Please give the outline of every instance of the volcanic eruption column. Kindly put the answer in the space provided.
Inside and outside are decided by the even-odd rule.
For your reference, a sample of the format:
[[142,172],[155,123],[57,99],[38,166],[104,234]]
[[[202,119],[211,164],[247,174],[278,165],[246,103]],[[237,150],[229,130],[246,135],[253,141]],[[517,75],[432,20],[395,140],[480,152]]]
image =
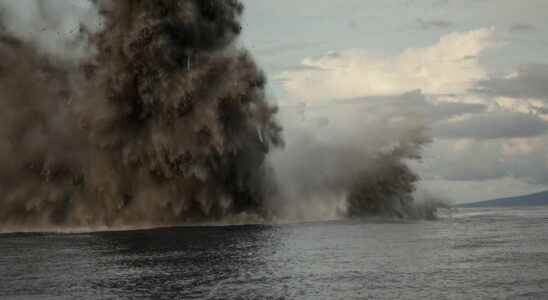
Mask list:
[[[248,53],[234,43],[241,30],[240,22],[243,6],[238,0],[102,0],[93,2],[102,17],[101,31],[95,33],[81,26],[77,38],[78,45],[87,45],[86,54],[75,61],[45,50],[35,41],[7,29],[7,14],[1,14],[0,43],[0,204],[0,225],[27,228],[46,226],[88,226],[165,225],[218,219],[245,212],[265,217],[276,213],[275,203],[265,203],[281,197],[265,158],[270,150],[283,144],[280,127],[275,120],[276,109],[266,101],[264,89],[266,80]],[[408,201],[417,178],[402,161],[410,156],[397,150],[383,157],[390,162],[384,167],[365,170],[355,182],[342,185],[348,190],[349,215],[390,210],[385,203]],[[422,134],[418,141],[405,144],[413,145],[412,154],[423,142]],[[36,6],[43,8],[45,1],[35,1]]]
[[244,7],[237,1],[116,0],[97,3],[105,22],[101,32],[87,37],[98,53],[77,65],[57,60],[44,54],[32,44],[2,31],[0,82],[1,87],[0,176],[0,219],[2,223],[19,225],[64,224],[78,225],[161,224],[197,219],[219,218],[224,215],[244,211],[260,211],[266,188],[264,160],[270,148],[281,144],[280,127],[272,120],[275,109],[266,102],[264,94],[265,78],[247,53],[233,44],[241,29],[239,19]]

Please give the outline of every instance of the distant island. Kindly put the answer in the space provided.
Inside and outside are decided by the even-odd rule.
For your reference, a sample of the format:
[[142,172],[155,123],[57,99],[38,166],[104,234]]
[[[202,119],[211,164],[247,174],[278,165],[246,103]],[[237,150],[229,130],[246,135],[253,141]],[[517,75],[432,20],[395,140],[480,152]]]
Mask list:
[[511,197],[491,200],[469,203],[461,204],[455,206],[457,207],[467,208],[480,207],[493,207],[516,206],[535,206],[548,205],[548,191],[527,195]]

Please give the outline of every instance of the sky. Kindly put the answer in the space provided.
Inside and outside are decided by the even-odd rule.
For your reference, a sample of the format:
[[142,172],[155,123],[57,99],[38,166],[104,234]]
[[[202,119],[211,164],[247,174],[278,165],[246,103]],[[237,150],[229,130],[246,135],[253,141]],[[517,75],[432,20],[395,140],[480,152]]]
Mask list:
[[[548,0],[402,0],[380,1],[352,0],[244,0],[246,7],[242,44],[249,49],[269,77],[269,95],[281,108],[281,115],[297,110],[304,116],[303,121],[319,118],[327,110],[358,101],[374,107],[396,106],[403,111],[420,114],[429,126],[434,141],[424,149],[422,162],[413,162],[413,167],[422,177],[421,188],[457,203],[532,193],[548,189]],[[375,130],[383,132],[382,126],[376,126]]]

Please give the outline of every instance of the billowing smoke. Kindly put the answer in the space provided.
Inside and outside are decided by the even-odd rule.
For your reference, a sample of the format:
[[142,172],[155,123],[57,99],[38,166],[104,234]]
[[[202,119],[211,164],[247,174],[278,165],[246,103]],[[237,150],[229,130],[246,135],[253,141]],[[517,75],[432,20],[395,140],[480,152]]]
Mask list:
[[275,152],[271,157],[275,177],[279,184],[278,197],[272,209],[293,220],[337,219],[343,217],[379,216],[401,218],[434,218],[437,203],[428,197],[419,196],[419,204],[415,201],[420,191],[416,191],[415,185],[419,178],[409,166],[409,161],[420,160],[422,147],[430,142],[427,116],[422,115],[420,111],[408,110],[413,105],[420,104],[427,107],[425,97],[417,91],[395,97],[379,97],[379,99],[354,99],[347,101],[331,101],[322,105],[289,107],[282,107],[280,117],[284,126],[286,149]]
[[[298,116],[283,113],[283,124],[291,129],[287,135],[287,148],[282,151],[271,151],[282,146],[281,129],[275,119],[277,110],[265,98],[266,79],[247,52],[236,45],[243,6],[238,0],[80,0],[18,1],[0,0],[0,170],[0,226],[7,228],[155,226],[218,220],[241,215],[270,219],[308,219],[312,216],[360,216],[374,214],[401,217],[423,214],[413,204],[414,185],[418,178],[407,165],[407,161],[418,159],[422,145],[428,141],[423,123],[419,118],[386,113],[362,114],[352,106],[334,106],[322,117],[297,124]],[[56,33],[65,37],[58,41]]]
[[[99,1],[96,8],[103,17],[102,30],[95,34],[79,25],[80,40],[87,41],[95,54],[83,55],[70,46],[63,49],[82,58],[76,63],[58,57],[60,49],[53,50],[40,40],[28,39],[17,30],[3,29],[1,33],[0,114],[0,195],[0,219],[2,224],[19,227],[56,225],[87,226],[155,225],[222,218],[226,215],[243,212],[260,214],[268,187],[265,157],[271,148],[281,144],[280,128],[273,120],[275,109],[266,102],[264,94],[265,77],[257,68],[249,54],[233,44],[241,29],[239,21],[243,8],[238,1],[117,0]],[[29,5],[44,13],[50,2],[34,1]],[[4,29],[16,22],[3,15]]]
[[49,0],[45,1],[27,0],[0,0],[0,15],[3,35],[10,35],[39,49],[46,54],[65,61],[76,61],[94,54],[94,48],[89,46],[88,36],[100,30],[102,22],[97,8],[93,2],[86,0]]

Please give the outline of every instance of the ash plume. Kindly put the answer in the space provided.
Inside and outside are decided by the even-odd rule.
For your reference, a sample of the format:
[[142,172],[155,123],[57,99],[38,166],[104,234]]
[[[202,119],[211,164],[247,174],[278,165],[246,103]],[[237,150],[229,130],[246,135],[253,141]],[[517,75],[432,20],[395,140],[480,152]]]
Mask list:
[[285,151],[276,151],[270,158],[274,171],[274,175],[279,187],[272,209],[292,220],[318,220],[378,216],[392,218],[433,218],[437,207],[444,205],[431,197],[422,197],[423,191],[416,191],[416,184],[420,179],[408,162],[420,160],[423,146],[430,142],[428,117],[405,109],[405,106],[417,103],[427,107],[427,103],[422,93],[412,92],[396,97],[387,97],[380,99],[359,99],[347,103],[337,102],[297,109],[289,107],[280,109],[280,118],[284,126],[286,145]]
[[14,31],[2,30],[0,50],[3,57],[0,78],[2,111],[0,141],[2,146],[0,176],[0,224],[20,227],[58,225],[82,226],[159,225],[218,218],[242,212],[260,213],[267,189],[265,157],[271,148],[281,144],[280,128],[274,120],[275,109],[266,102],[264,94],[265,78],[247,52],[233,44],[241,30],[239,19],[244,7],[237,1],[118,0],[97,2],[96,8],[104,20],[101,31],[84,36],[96,53],[83,58],[76,64],[59,60],[34,41],[23,38]]
[[77,61],[94,54],[94,47],[90,47],[87,37],[99,31],[102,23],[98,10],[93,1],[83,0],[49,0],[45,1],[27,0],[0,0],[0,13],[3,35],[11,35],[22,41],[26,42],[48,55],[56,59],[66,61]]
[[[355,108],[335,109],[309,124],[297,124],[291,114],[280,114],[265,98],[266,79],[249,53],[237,45],[243,6],[238,0],[78,0],[69,5],[66,1],[0,1],[0,179],[0,230],[63,228],[143,227],[246,218],[257,220],[295,219],[302,220],[311,217],[381,215],[399,217],[428,214],[415,206],[413,194],[418,177],[407,165],[407,161],[419,159],[421,147],[429,141],[424,123],[416,118],[389,113],[362,114]],[[285,145],[277,116],[285,118],[282,123],[291,130],[286,134],[287,146],[284,151],[272,151]],[[71,32],[61,44],[51,40],[53,32]],[[37,22],[45,27],[43,34],[26,34],[37,28]],[[68,22],[59,22],[65,14],[70,16]],[[30,12],[26,12],[18,5],[28,5]],[[39,16],[33,22],[32,13]]]

